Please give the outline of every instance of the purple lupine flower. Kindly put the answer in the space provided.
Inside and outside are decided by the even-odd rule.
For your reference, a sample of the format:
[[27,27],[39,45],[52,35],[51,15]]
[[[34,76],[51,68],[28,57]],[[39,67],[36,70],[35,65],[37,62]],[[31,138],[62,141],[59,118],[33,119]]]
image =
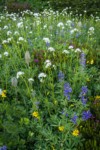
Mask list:
[[59,81],[63,81],[64,79],[64,74],[61,70],[58,74],[58,79]]
[[80,97],[83,104],[84,106],[86,104],[87,100],[87,98],[85,97],[88,91],[88,90],[87,86],[82,86],[80,95],[78,96]]
[[83,111],[82,115],[82,119],[85,121],[89,119],[89,117],[90,119],[92,115],[90,111],[90,110],[86,111]]
[[40,61],[38,59],[34,59],[34,62],[37,63]]
[[86,65],[86,57],[84,52],[81,53],[80,63],[82,67],[85,67]]
[[84,106],[86,104],[87,100],[83,95],[81,98],[81,100]]
[[75,115],[71,118],[71,120],[75,125],[77,123],[77,119],[78,117],[79,116]]
[[64,86],[64,96],[66,96],[69,101],[70,99],[70,94],[68,94],[72,92],[72,88],[70,87],[69,83],[65,83]]
[[50,47],[50,43],[48,42],[46,42],[46,46],[49,47]]
[[0,146],[0,150],[7,150],[7,146],[2,146],[1,148]]
[[83,91],[81,92],[84,96],[88,91],[88,90],[87,86],[82,86],[81,90]]

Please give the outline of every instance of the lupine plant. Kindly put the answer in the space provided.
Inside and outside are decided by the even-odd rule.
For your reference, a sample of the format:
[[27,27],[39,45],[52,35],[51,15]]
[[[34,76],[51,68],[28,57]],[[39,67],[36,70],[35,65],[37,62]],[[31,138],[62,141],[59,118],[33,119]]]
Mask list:
[[[23,150],[21,149],[30,150],[67,150],[65,149],[76,150],[82,146],[84,140],[85,140],[80,129],[80,124],[94,118],[94,112],[90,110],[91,97],[99,96],[99,89],[98,78],[100,71],[98,74],[99,66],[99,40],[100,34],[98,34],[98,29],[100,20],[98,16],[96,17],[91,16],[88,20],[84,17],[78,17],[71,15],[73,13],[67,14],[67,9],[65,9],[60,13],[57,11],[55,12],[51,10],[45,10],[40,13],[34,13],[30,11],[24,11],[19,14],[6,12],[0,14],[0,86],[0,145],[2,150]],[[94,82],[97,83],[95,86]]]

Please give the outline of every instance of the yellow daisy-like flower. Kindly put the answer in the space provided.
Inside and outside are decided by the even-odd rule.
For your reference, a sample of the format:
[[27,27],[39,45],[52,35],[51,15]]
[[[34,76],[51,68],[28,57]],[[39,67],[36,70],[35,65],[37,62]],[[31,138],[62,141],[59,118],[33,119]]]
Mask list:
[[92,59],[90,62],[91,65],[94,64],[94,60]]
[[72,133],[73,136],[78,136],[79,134],[79,130],[77,129],[75,129]]
[[100,96],[98,95],[94,97],[96,98],[94,99],[99,100],[100,98]]
[[36,111],[35,110],[32,114],[32,116],[38,119],[40,118],[39,115],[40,114]]
[[6,90],[3,90],[1,94],[1,95],[4,99],[6,96]]
[[59,131],[63,132],[64,130],[64,126],[59,126],[58,129]]

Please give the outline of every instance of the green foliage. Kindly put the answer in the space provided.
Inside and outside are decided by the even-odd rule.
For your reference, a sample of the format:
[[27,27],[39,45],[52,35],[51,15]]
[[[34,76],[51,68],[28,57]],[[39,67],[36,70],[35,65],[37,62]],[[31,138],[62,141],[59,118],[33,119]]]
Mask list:
[[[99,23],[100,19],[98,17],[91,17],[87,20],[85,17],[74,17],[70,14],[67,14],[65,10],[61,13],[50,10],[39,13],[34,13],[30,11],[25,11],[20,14],[14,13],[8,14],[7,12],[0,14],[0,30],[1,34],[0,39],[0,107],[0,146],[6,145],[9,150],[15,149],[36,150],[51,150],[58,149],[64,150],[69,149],[73,150],[82,149],[83,145],[86,150],[90,146],[94,149],[98,148],[98,138],[100,134],[96,131],[94,140],[94,120],[99,120],[99,110],[100,106],[97,107],[97,101],[99,94],[100,84],[100,79],[99,62],[100,64],[99,40],[100,36],[99,31]],[[82,116],[82,112],[90,109],[93,115],[87,122],[83,122]],[[88,87],[88,93],[83,95],[81,92],[83,86]],[[66,97],[64,94],[64,87],[65,83],[69,83],[70,87],[66,87],[67,93]],[[83,105],[81,98],[81,95],[88,99],[87,103]],[[82,66],[82,54],[84,55],[83,62],[86,58],[86,64]],[[71,119],[76,115],[77,117],[75,124]],[[57,75],[62,72],[61,78]],[[97,130],[99,130],[99,126],[97,124]],[[96,104],[94,104],[94,100],[96,100]],[[92,139],[89,138],[91,134]],[[40,76],[42,72],[42,78]]]

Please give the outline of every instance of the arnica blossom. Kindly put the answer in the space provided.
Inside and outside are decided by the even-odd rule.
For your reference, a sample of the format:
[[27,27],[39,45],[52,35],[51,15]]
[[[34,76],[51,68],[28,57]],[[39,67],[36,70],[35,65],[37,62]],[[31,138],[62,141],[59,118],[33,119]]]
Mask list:
[[78,136],[79,134],[79,130],[77,129],[75,129],[72,133],[73,136]]
[[86,65],[86,57],[83,51],[81,54],[80,63],[82,67],[85,67]]
[[70,87],[69,83],[65,83],[64,86],[64,96],[66,96],[69,101],[70,99],[70,93],[72,92],[72,88]]
[[40,118],[39,115],[40,114],[36,111],[35,110],[32,114],[32,116],[38,119]]
[[59,126],[58,129],[59,131],[63,132],[64,130],[64,126]]
[[0,150],[7,150],[7,146],[2,146],[1,148],[0,146]]
[[6,90],[4,90],[0,89],[0,94],[2,98],[5,98],[6,96]]
[[87,120],[90,118],[91,118],[92,114],[91,114],[90,110],[86,111],[83,111],[82,116],[82,120],[86,121]]
[[64,80],[64,73],[61,71],[59,71],[58,75],[58,79],[60,82]]

